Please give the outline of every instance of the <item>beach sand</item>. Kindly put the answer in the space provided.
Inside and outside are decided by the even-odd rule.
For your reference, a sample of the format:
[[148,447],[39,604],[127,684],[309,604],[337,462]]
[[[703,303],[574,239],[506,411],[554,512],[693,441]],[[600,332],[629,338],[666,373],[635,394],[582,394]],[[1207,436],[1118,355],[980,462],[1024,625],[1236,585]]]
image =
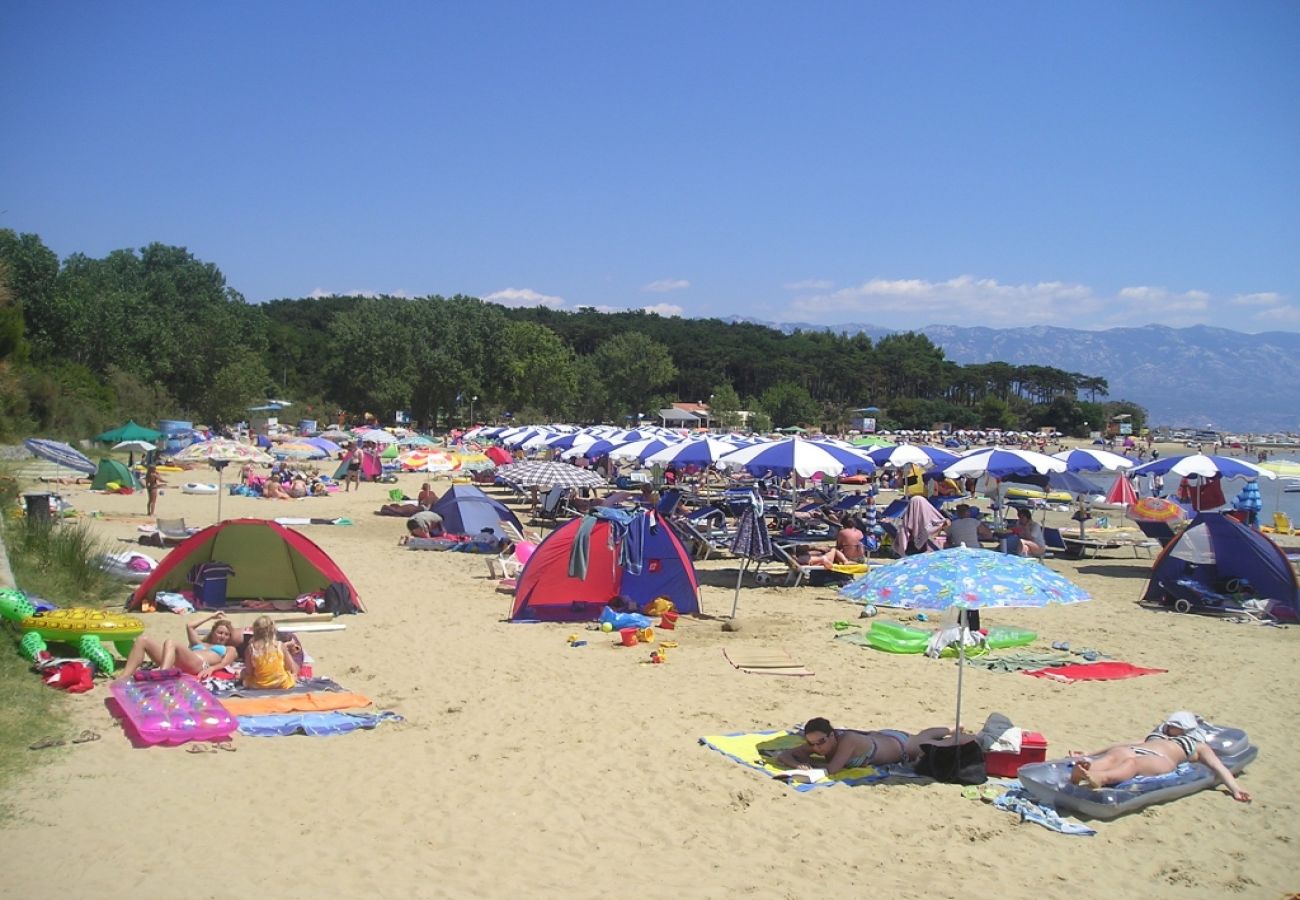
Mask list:
[[[1300,766],[1300,746],[1287,737],[1300,717],[1297,632],[1145,610],[1136,605],[1151,562],[1116,552],[1097,560],[1048,562],[1091,591],[1096,601],[1071,607],[999,611],[984,620],[1035,629],[1040,649],[1059,639],[1169,673],[1113,682],[1068,684],[971,668],[965,674],[963,721],[976,728],[994,710],[1049,738],[1049,757],[1143,737],[1169,711],[1189,707],[1212,721],[1245,728],[1262,750],[1241,780],[1256,802],[1236,804],[1220,788],[1097,826],[1096,837],[1062,836],[961,796],[960,787],[942,784],[819,789],[802,795],[697,745],[699,735],[781,728],[820,714],[843,726],[916,729],[953,722],[957,673],[954,663],[866,650],[834,641],[831,623],[859,613],[828,588],[744,587],[740,633],[723,633],[717,620],[682,619],[667,666],[643,665],[649,650],[614,647],[614,637],[569,625],[507,624],[509,598],[495,590],[483,557],[402,549],[403,521],[374,516],[390,486],[365,484],[360,492],[292,503],[223,497],[224,517],[349,516],[355,526],[304,528],[346,571],[370,609],[339,632],[304,636],[316,670],[404,715],[406,723],[332,738],[236,738],[237,753],[190,754],[181,748],[132,749],[105,707],[106,687],[72,698],[76,728],[95,728],[104,740],[55,750],[3,799],[13,813],[0,829],[5,858],[0,897],[37,897],[55,891],[99,898],[628,896],[1000,896],[1006,900],[1129,895],[1195,897],[1275,896],[1300,889],[1293,821],[1300,796],[1288,773]],[[119,550],[144,522],[144,496],[106,496],[64,487],[66,495]],[[782,648],[817,672],[811,679],[743,674],[722,658],[727,646]],[[173,474],[157,512],[203,525],[215,520],[216,497],[183,495],[176,485],[197,476]],[[713,560],[700,566],[705,613],[729,613],[737,563]],[[183,637],[183,618],[162,612],[145,616],[150,635]],[[400,485],[413,496],[421,477],[405,475]],[[574,631],[590,642],[584,648],[566,646]]]

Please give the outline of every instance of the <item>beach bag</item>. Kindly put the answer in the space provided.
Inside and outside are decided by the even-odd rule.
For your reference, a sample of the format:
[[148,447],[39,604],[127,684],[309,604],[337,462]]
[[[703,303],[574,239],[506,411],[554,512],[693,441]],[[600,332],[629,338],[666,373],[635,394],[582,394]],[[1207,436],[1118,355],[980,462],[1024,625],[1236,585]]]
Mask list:
[[976,740],[964,740],[957,746],[926,743],[920,745],[921,756],[914,769],[918,775],[929,777],[941,782],[968,785],[984,784],[988,780],[984,752]]
[[324,592],[320,607],[321,612],[334,615],[353,614],[357,612],[351,598],[351,593],[346,582],[337,581],[330,584]]

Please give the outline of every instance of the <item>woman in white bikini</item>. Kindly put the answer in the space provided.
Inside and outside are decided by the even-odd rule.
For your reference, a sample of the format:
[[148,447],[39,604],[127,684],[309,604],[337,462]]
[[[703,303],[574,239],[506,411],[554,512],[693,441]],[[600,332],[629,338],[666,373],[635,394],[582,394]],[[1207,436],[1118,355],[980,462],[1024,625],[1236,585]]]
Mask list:
[[1096,789],[1117,784],[1140,775],[1154,776],[1172,773],[1182,762],[1201,762],[1213,771],[1227,788],[1234,799],[1240,802],[1251,802],[1251,795],[1240,788],[1232,774],[1207,744],[1196,716],[1189,711],[1179,711],[1169,715],[1159,727],[1148,735],[1143,742],[1118,744],[1092,754],[1084,754],[1080,751],[1071,751],[1069,755],[1075,760],[1071,776],[1072,783]]

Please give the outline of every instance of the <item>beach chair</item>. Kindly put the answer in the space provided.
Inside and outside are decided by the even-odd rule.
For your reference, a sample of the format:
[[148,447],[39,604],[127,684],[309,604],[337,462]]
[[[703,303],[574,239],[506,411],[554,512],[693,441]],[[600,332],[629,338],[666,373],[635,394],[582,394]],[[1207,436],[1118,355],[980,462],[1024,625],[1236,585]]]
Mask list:
[[566,499],[571,489],[558,485],[550,489],[543,499],[541,506],[533,518],[537,520],[556,522],[562,516],[572,515],[572,511],[566,507]]
[[707,559],[715,552],[728,552],[732,535],[726,527],[726,518],[723,512],[713,507],[703,507],[688,515],[673,517],[666,519],[677,532],[680,538],[691,545],[695,557],[702,560]]
[[1273,529],[1276,534],[1293,535],[1296,533],[1288,514],[1281,511],[1276,511],[1273,515]]
[[1067,555],[1071,553],[1071,548],[1065,541],[1059,528],[1044,526],[1043,531],[1045,546],[1044,558],[1049,558],[1059,553],[1063,555]]
[[515,543],[510,552],[488,557],[486,561],[489,572],[489,576],[495,579],[516,579],[521,572],[536,548],[536,544],[529,541],[520,541]]
[[[799,563],[793,556],[794,545],[784,545],[773,543],[770,561],[781,568],[785,575],[785,585],[789,587],[798,587],[806,580],[810,580],[815,568],[820,569],[821,567],[806,566]],[[773,576],[769,573],[761,571],[762,561],[755,569],[755,581],[760,584],[769,584]]]
[[158,518],[156,522],[158,537],[163,545],[182,543],[195,533],[198,529],[192,529],[187,527],[183,518],[171,519],[164,519]]

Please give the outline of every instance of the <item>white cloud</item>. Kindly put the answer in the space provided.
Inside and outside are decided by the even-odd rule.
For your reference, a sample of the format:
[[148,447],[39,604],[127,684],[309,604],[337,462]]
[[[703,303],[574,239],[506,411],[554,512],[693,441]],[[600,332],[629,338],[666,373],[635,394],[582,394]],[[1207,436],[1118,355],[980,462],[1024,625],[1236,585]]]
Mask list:
[[1283,299],[1279,293],[1273,292],[1257,292],[1259,293],[1238,294],[1229,299],[1229,304],[1243,306],[1274,307],[1281,303]]
[[513,307],[538,306],[556,308],[563,306],[565,302],[563,298],[551,295],[546,295],[531,289],[507,288],[484,296],[483,300]]
[[683,307],[673,304],[662,303],[644,307],[643,310],[648,313],[653,313],[663,317],[680,317],[684,311]]
[[793,291],[823,291],[828,290],[835,285],[830,279],[806,279],[801,281],[785,283],[783,286],[786,290]]
[[994,279],[963,275],[940,283],[920,279],[872,279],[856,287],[795,298],[787,317],[794,320],[832,321],[848,317],[863,321],[898,321],[904,317],[918,326],[941,321],[954,324],[1002,326],[1055,323],[1071,314],[1083,311],[1096,312],[1102,303],[1087,286],[1060,282],[1042,282],[1030,284],[1003,284]]
[[683,279],[661,279],[650,283],[642,287],[642,292],[657,293],[666,293],[686,289],[690,287],[690,281]]
[[1289,326],[1300,325],[1300,309],[1293,305],[1275,305],[1255,313],[1251,318],[1255,321],[1270,327]]
[[404,290],[388,291],[378,291],[367,289],[363,289],[343,291],[333,291],[320,288],[315,288],[307,297],[316,299],[333,296],[357,297],[371,299],[383,296],[395,297],[405,299],[412,299],[413,295]]

